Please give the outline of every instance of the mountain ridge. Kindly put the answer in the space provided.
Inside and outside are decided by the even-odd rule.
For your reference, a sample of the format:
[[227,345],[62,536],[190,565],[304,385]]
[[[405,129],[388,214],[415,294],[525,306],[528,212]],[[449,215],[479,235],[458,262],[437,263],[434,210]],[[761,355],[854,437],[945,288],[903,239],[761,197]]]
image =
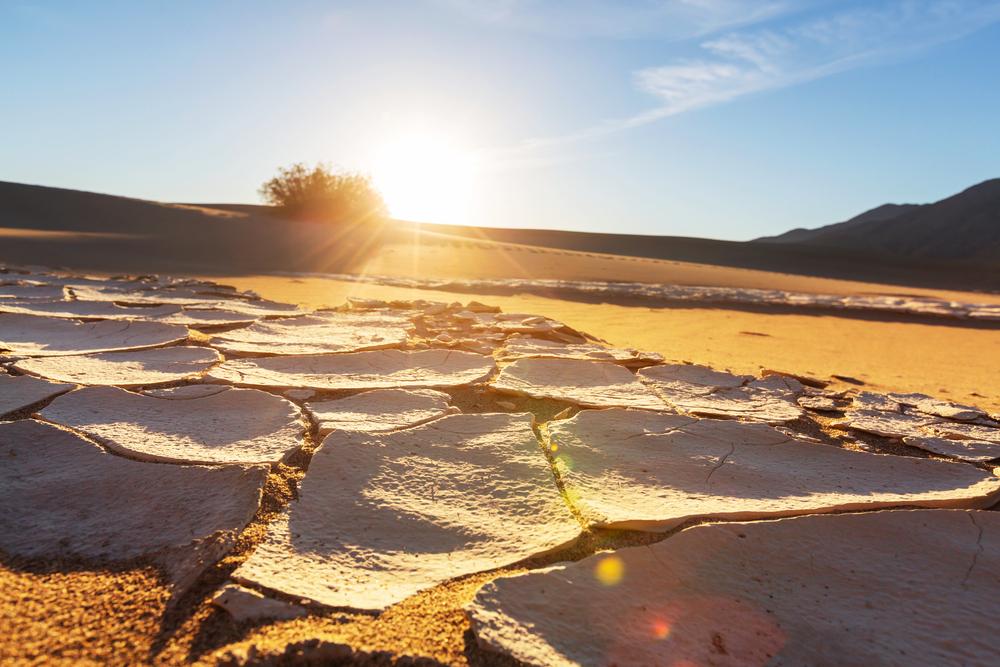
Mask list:
[[967,261],[979,263],[1000,263],[1000,178],[984,181],[936,202],[921,205],[905,204],[887,204],[865,212],[846,221],[810,230],[795,229],[780,235],[755,239],[753,243],[810,245],[832,248],[862,248],[910,259],[942,261]]
[[755,242],[787,243],[806,242],[829,231],[837,228],[841,229],[853,227],[870,222],[877,222],[893,218],[925,205],[919,204],[901,204],[887,203],[866,211],[845,221],[831,224],[816,228],[796,228],[777,235],[761,237],[753,240]]

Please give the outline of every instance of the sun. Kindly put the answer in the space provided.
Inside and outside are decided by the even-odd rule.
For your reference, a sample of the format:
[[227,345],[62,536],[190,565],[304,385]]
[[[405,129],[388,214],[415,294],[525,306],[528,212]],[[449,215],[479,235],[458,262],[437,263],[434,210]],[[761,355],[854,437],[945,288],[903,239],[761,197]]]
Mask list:
[[397,218],[414,221],[449,224],[472,224],[470,206],[474,198],[476,161],[472,152],[462,148],[445,137],[426,134],[417,134],[396,138],[377,151],[372,176],[375,187],[380,191],[392,215]]

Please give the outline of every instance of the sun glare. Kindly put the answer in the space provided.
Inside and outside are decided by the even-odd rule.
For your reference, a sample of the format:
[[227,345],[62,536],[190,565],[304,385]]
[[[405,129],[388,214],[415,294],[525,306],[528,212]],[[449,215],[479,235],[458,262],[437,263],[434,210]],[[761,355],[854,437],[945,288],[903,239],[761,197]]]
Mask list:
[[427,135],[415,135],[400,138],[385,145],[377,155],[372,176],[375,185],[381,193],[392,215],[397,218],[414,221],[450,224],[474,224],[469,218],[475,183],[476,164],[472,153],[444,138]]

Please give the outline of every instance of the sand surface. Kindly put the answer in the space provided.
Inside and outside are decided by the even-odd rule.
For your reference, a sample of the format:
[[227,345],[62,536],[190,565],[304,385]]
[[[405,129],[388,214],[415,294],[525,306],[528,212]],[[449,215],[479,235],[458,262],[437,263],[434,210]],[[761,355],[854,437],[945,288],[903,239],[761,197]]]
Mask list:
[[[259,292],[265,298],[292,302],[313,308],[339,305],[349,297],[384,299],[427,299],[447,302],[479,299],[500,306],[504,311],[541,313],[599,337],[617,347],[631,347],[660,353],[669,361],[688,361],[742,373],[757,373],[766,368],[806,374],[822,378],[837,374],[862,380],[867,388],[883,392],[919,392],[1000,412],[1000,365],[1000,329],[973,328],[952,323],[923,323],[831,315],[754,312],[716,307],[659,308],[580,302],[529,295],[496,296],[398,288],[317,278],[295,278],[271,276],[227,276],[219,281]],[[909,293],[968,301],[997,302],[1000,296],[923,290],[733,269],[688,265],[679,267],[680,278],[689,274],[693,283],[702,278],[702,268],[720,285],[756,286],[830,293]],[[761,281],[743,285],[743,279]]]
[[[1000,267],[962,263],[934,263],[878,253],[863,247],[844,249],[734,242],[700,238],[581,233],[550,230],[480,228],[411,223],[395,220],[380,224],[323,224],[276,219],[268,208],[249,205],[180,205],[55,188],[0,182],[0,209],[6,214],[0,229],[0,260],[27,264],[58,265],[93,271],[236,274],[294,271],[409,274],[433,277],[459,273],[466,277],[561,277],[579,280],[608,278],[709,285],[715,272],[692,267],[748,267],[762,273],[775,271],[909,285],[1000,290]],[[677,265],[683,265],[691,280],[678,278]],[[745,273],[740,279],[743,286],[755,286]]]
[[1000,294],[915,287],[829,278],[699,263],[538,247],[521,244],[463,240],[455,237],[437,235],[416,243],[387,242],[367,256],[363,264],[353,271],[361,274],[435,278],[515,278],[626,281],[691,285],[776,289],[824,294],[901,294],[986,303],[1000,303]]
[[[320,437],[315,427],[306,434],[304,446],[269,471],[261,507],[227,556],[209,567],[182,596],[170,601],[166,581],[147,559],[111,565],[94,561],[26,559],[3,555],[0,576],[0,664],[18,664],[43,655],[45,663],[162,664],[235,664],[226,654],[246,657],[254,645],[258,652],[282,652],[296,644],[317,660],[337,654],[336,644],[348,644],[358,651],[383,651],[434,659],[446,664],[510,664],[478,648],[463,611],[481,585],[499,576],[586,557],[601,549],[650,544],[670,536],[601,529],[585,533],[577,544],[540,558],[446,582],[405,599],[380,616],[314,608],[310,617],[272,623],[235,620],[209,603],[298,495],[294,489],[306,474]],[[952,391],[944,396],[995,410],[997,399],[989,363],[996,358],[997,329],[970,327],[957,322],[933,324],[713,308],[656,308],[586,303],[532,296],[499,297],[392,288],[330,280],[243,276],[225,281],[270,297],[316,307],[340,305],[348,297],[434,299],[447,302],[476,300],[501,306],[508,312],[544,314],[623,346],[659,350],[670,360],[689,359],[744,372],[756,372],[764,365],[823,377],[830,372],[855,375],[869,382],[869,387],[905,392],[920,390],[919,377]],[[495,394],[480,386],[449,389],[450,403],[464,413],[531,412],[539,424],[578,409],[561,402]],[[879,453],[927,457],[928,453],[876,438],[839,440],[823,416],[798,425],[829,445],[868,450],[874,440]],[[954,387],[977,387],[977,392],[992,391],[989,398],[965,398]],[[939,368],[928,365],[943,354],[951,354],[951,366]],[[889,353],[908,349],[912,357],[886,362]],[[986,390],[970,383],[971,373],[978,373]],[[192,333],[192,341],[205,345],[210,337]],[[933,332],[953,337],[928,343]],[[386,664],[385,653],[364,664]],[[875,337],[881,340],[882,349],[865,347]],[[441,340],[424,321],[428,339]],[[910,373],[901,382],[893,373]],[[798,329],[787,326],[798,318]],[[25,419],[30,409],[15,415]],[[943,395],[928,386],[928,393]]]

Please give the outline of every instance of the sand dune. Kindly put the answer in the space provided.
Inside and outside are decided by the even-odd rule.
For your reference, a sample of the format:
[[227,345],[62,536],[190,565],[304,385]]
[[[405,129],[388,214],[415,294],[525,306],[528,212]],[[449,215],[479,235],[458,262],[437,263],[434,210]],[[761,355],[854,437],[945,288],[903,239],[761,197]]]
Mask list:
[[[544,230],[506,229],[422,225],[397,220],[383,225],[330,225],[277,219],[263,206],[172,204],[32,185],[0,182],[0,226],[4,229],[0,261],[61,266],[95,271],[196,273],[216,275],[280,272],[370,273],[437,278],[549,278],[573,280],[625,280],[788,289],[826,293],[836,289],[859,290],[858,286],[832,286],[828,279],[954,290],[1000,290],[1000,267],[920,262],[855,251],[671,237],[600,234]],[[774,273],[799,275],[793,283]]]

